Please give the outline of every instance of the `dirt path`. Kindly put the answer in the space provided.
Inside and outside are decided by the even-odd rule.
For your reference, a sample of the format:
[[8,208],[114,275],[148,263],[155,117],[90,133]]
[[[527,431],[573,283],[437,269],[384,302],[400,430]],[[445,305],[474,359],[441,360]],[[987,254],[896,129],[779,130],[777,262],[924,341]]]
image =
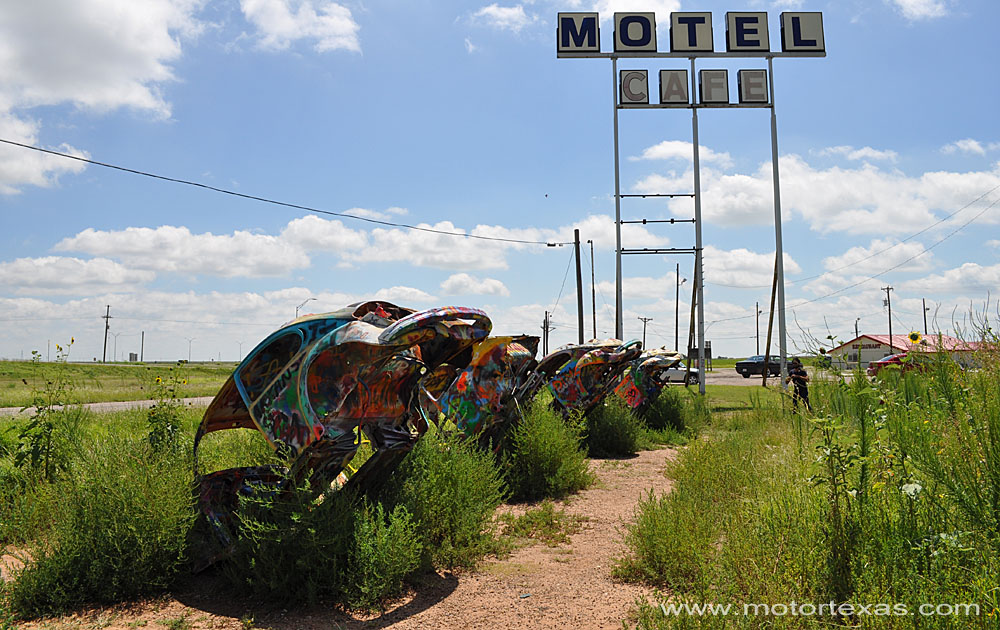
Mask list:
[[571,498],[566,505],[567,512],[588,518],[569,544],[551,549],[540,543],[519,549],[504,560],[488,560],[475,572],[455,574],[444,572],[427,576],[406,596],[391,604],[383,614],[374,616],[350,616],[337,609],[317,608],[261,612],[252,602],[236,601],[216,593],[218,584],[203,577],[161,599],[33,624],[29,628],[100,628],[125,629],[138,627],[237,630],[252,627],[279,630],[333,628],[419,630],[488,628],[492,630],[561,629],[568,627],[583,630],[617,628],[630,616],[636,597],[652,594],[648,588],[617,582],[611,576],[614,558],[621,552],[621,526],[631,520],[635,503],[651,488],[658,494],[672,487],[663,473],[665,462],[674,457],[675,450],[647,451],[627,460],[591,460],[591,467],[600,480],[594,487]]

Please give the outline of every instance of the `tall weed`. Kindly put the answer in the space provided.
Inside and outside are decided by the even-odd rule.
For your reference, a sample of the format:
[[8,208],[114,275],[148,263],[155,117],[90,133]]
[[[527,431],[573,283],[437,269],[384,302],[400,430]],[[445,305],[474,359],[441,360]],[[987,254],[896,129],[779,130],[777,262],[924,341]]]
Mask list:
[[17,576],[10,588],[10,605],[21,616],[30,616],[57,613],[85,603],[110,603],[161,590],[169,586],[184,564],[186,539],[193,517],[189,462],[187,457],[158,455],[150,452],[148,443],[127,437],[111,437],[83,448],[63,479],[53,490],[60,496],[56,518],[48,537],[29,546],[31,561]]
[[517,500],[529,500],[543,498],[558,498],[588,487],[593,481],[585,454],[581,447],[583,431],[579,417],[572,414],[567,421],[539,397],[534,402],[522,421],[511,431],[508,448],[503,457],[506,478],[513,498]]
[[468,440],[457,431],[443,432],[432,427],[417,443],[392,476],[385,490],[389,505],[404,507],[413,518],[422,540],[426,563],[435,566],[450,567],[474,565],[478,559],[495,548],[494,537],[490,528],[494,511],[504,499],[503,482],[492,453],[482,449],[472,440]]
[[639,450],[643,427],[639,419],[619,396],[611,396],[586,415],[586,444],[590,455],[596,457],[612,457],[633,455]]

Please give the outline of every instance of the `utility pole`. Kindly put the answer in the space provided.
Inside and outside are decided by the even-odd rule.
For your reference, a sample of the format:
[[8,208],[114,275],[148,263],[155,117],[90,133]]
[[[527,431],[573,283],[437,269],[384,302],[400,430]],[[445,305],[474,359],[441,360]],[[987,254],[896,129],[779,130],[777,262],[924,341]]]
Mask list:
[[888,307],[888,316],[889,338],[889,346],[890,354],[893,354],[892,322],[891,307],[891,300],[890,293],[893,289],[890,285],[881,289],[886,292],[886,299],[884,305]]
[[580,251],[580,235],[578,229],[574,229],[574,245],[576,264],[577,298],[578,306],[578,343],[582,345],[584,342],[584,322],[583,305],[582,282]]
[[555,328],[550,323],[549,312],[545,311],[542,329],[543,331],[543,356],[549,355],[549,332]]
[[759,317],[762,312],[759,308],[759,302],[755,302],[756,322],[756,354],[758,355],[760,354],[759,341]]
[[110,305],[107,305],[107,309],[106,314],[103,318],[105,321],[105,326],[104,345],[103,350],[102,363],[106,363],[106,350],[108,333],[109,329],[110,311]]
[[676,275],[675,304],[675,345],[674,343],[675,350],[679,350],[679,288],[687,279],[681,279],[679,273],[679,263],[676,263],[676,267],[675,271]]
[[140,358],[140,362],[144,362],[144,331],[141,331],[141,337]]
[[922,297],[923,315],[924,325],[925,331],[925,335],[929,334],[928,330],[927,319],[927,311],[930,309],[926,305],[926,299]]
[[643,332],[642,345],[643,349],[646,349],[646,325],[648,321],[652,321],[653,318],[638,317],[638,319],[643,322]]
[[860,317],[856,318],[855,325],[855,334],[856,338],[859,338],[860,336],[859,332],[858,323],[860,321]]
[[586,241],[590,244],[590,253],[592,276],[592,308],[593,330],[593,339],[597,339],[596,316],[595,271],[594,273],[595,266],[593,244],[593,240]]

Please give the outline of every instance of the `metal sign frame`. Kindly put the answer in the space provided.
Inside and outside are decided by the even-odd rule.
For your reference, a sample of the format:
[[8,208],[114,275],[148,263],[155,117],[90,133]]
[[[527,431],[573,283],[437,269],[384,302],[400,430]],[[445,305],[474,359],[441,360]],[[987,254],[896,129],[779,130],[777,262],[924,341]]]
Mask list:
[[[705,365],[704,277],[702,261],[703,252],[698,109],[754,108],[770,110],[773,195],[775,230],[776,284],[780,363],[782,387],[786,388],[787,362],[783,253],[773,58],[817,58],[826,56],[822,14],[818,12],[781,12],[780,18],[782,52],[771,51],[766,12],[726,12],[726,52],[715,52],[710,12],[671,12],[670,53],[656,50],[655,13],[615,13],[614,52],[600,52],[600,23],[598,13],[562,12],[557,17],[556,41],[558,58],[593,58],[610,59],[612,63],[615,209],[616,221],[616,337],[623,338],[622,254],[668,253],[664,250],[623,250],[621,240],[621,198],[620,171],[618,116],[621,109],[690,109],[692,113],[695,249],[670,249],[670,253],[695,253],[698,364]],[[640,73],[646,87],[645,102],[621,103],[625,87],[619,78],[618,59],[660,59],[669,58],[688,59],[690,63],[690,85],[687,102],[649,102],[648,71],[623,71]],[[767,60],[767,98],[763,101],[744,99],[743,83],[745,70],[737,71],[739,103],[729,103],[728,73],[726,84],[727,102],[704,102],[699,87],[696,59],[753,58]],[[699,378],[699,392],[705,394],[705,378]],[[660,95],[665,70],[660,70]],[[638,24],[638,32],[627,30]]]

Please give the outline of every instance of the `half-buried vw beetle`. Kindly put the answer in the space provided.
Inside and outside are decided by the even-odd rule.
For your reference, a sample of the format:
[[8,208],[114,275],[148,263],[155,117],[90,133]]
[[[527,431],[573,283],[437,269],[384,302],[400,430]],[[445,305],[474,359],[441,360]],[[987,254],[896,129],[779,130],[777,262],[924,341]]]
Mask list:
[[[363,492],[380,482],[402,459],[428,427],[416,399],[420,380],[450,362],[465,369],[474,345],[488,337],[493,324],[484,312],[475,308],[444,307],[418,312],[383,302],[365,302],[330,313],[303,316],[287,324],[260,343],[235,370],[210,405],[194,438],[194,459],[199,509],[221,546],[219,553],[199,561],[204,567],[229,550],[234,542],[233,518],[240,496],[262,491],[279,493],[307,478],[318,492],[340,482]],[[284,466],[239,467],[201,474],[198,469],[198,446],[207,433],[234,428],[257,429],[285,462]],[[374,453],[348,480],[343,473],[361,444],[363,435],[370,441]]]

